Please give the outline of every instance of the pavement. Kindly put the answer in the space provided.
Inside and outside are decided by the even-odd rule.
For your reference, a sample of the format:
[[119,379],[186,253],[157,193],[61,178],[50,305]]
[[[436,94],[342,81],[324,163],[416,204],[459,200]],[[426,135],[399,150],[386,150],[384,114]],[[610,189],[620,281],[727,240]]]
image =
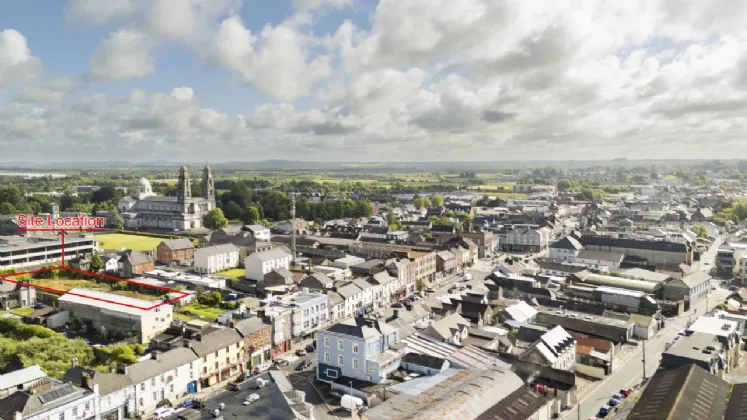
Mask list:
[[[625,361],[618,365],[613,373],[604,380],[599,382],[593,387],[587,387],[588,391],[579,396],[579,401],[574,408],[563,413],[561,417],[571,419],[584,419],[595,418],[599,408],[607,402],[611,396],[617,393],[621,389],[634,387],[641,383],[643,378],[643,351],[645,347],[646,361],[646,374],[648,378],[654,375],[658,368],[661,357],[667,343],[671,343],[679,331],[685,329],[689,321],[706,313],[706,299],[702,299],[688,312],[683,314],[676,318],[670,318],[666,320],[666,327],[658,333],[656,337],[647,341]],[[716,307],[730,292],[724,288],[711,291],[708,301],[710,310]]]

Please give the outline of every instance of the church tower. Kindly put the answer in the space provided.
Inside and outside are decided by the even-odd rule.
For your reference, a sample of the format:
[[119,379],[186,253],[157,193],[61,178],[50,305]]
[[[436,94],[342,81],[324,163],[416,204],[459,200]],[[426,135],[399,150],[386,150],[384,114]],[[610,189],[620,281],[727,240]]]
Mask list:
[[177,191],[177,204],[185,204],[186,200],[187,199],[191,198],[191,185],[188,171],[186,166],[181,166],[179,173]]
[[215,200],[214,183],[213,178],[210,167],[206,164],[203,171],[202,190],[202,194],[204,199],[211,201]]

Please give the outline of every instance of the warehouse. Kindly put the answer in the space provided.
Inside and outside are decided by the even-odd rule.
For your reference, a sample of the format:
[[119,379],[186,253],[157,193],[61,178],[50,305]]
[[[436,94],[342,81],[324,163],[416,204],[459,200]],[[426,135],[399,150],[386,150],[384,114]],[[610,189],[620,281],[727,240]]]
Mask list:
[[126,336],[138,337],[141,343],[147,343],[152,338],[169,327],[173,319],[173,307],[168,304],[149,310],[139,309],[157,305],[161,301],[149,301],[108,293],[76,288],[59,298],[58,303],[59,308],[70,312],[70,318],[79,320],[90,329],[94,329],[100,333],[109,336],[119,334]]
[[597,274],[591,272],[591,271],[587,270],[571,275],[570,279],[575,283],[578,284],[579,282],[599,286],[605,286],[642,292],[648,294],[655,294],[662,287],[661,283],[652,282]]
[[552,327],[558,325],[569,331],[582,333],[594,337],[607,339],[616,343],[622,343],[626,342],[633,337],[635,323],[627,318],[626,320],[585,313],[542,307],[538,312],[536,319],[536,324]]

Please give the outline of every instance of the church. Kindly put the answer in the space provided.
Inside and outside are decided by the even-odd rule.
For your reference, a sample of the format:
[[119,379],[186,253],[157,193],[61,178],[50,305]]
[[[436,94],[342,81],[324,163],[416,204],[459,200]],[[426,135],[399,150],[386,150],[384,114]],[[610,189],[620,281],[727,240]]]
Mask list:
[[182,231],[203,227],[202,217],[216,207],[214,184],[211,169],[206,165],[203,170],[202,189],[202,197],[192,197],[189,173],[186,166],[181,166],[178,177],[177,197],[159,196],[154,193],[148,179],[142,178],[137,181],[131,195],[120,200],[117,207],[125,223],[126,229],[134,229],[154,231]]

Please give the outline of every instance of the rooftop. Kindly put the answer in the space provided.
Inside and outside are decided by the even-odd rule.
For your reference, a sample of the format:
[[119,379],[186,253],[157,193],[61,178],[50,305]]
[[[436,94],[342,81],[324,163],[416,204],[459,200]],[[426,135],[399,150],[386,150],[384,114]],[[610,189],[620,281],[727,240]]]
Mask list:
[[8,389],[37,380],[42,379],[47,377],[46,373],[41,369],[39,365],[33,365],[26,368],[10,372],[6,374],[0,375],[0,390]]
[[481,414],[475,420],[525,420],[533,417],[535,413],[552,400],[548,397],[541,394],[528,387],[522,387],[517,389],[499,402]]
[[678,340],[664,353],[670,355],[692,360],[704,361],[707,362],[713,359],[716,355],[715,351],[711,352],[707,348],[712,345],[716,349],[722,348],[722,344],[712,335],[701,333],[695,333],[689,336],[682,337]]
[[74,304],[97,307],[103,310],[123,313],[140,317],[149,318],[155,317],[162,314],[167,311],[171,311],[172,306],[168,304],[151,310],[144,309],[154,306],[160,301],[150,301],[108,293],[79,288],[74,288],[59,298],[58,302],[66,302]]

